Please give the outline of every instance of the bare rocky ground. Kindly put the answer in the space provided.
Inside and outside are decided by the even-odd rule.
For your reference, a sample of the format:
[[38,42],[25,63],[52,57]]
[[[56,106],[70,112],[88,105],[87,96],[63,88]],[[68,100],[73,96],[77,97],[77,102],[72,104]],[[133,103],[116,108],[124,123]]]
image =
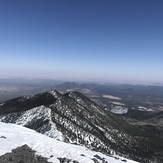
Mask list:
[[[28,145],[24,145],[15,149],[13,149],[11,153],[7,153],[1,156],[0,157],[0,163],[53,163],[51,162],[47,162],[48,158],[43,157],[35,154],[35,151],[31,149]],[[57,159],[61,162],[59,163],[68,163],[72,162],[73,163],[80,163],[77,161],[65,158],[59,158]],[[53,157],[53,156],[54,155],[50,156]],[[97,163],[99,162],[97,161],[96,161]],[[4,136],[3,138],[5,138]]]
[[13,149],[11,153],[3,154],[5,155],[0,156],[0,163],[51,163],[46,160],[48,159],[41,156],[36,155],[34,150],[32,150],[29,146],[25,145],[22,146],[15,149]]

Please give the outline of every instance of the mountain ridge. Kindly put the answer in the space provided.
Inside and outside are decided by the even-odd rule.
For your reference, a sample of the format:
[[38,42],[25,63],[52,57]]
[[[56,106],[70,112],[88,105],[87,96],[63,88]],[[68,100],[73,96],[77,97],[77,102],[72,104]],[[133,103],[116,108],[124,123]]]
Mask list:
[[[148,162],[157,158],[161,160],[162,154],[158,151],[162,147],[157,144],[159,140],[155,140],[152,144],[151,142],[154,138],[150,137],[147,133],[140,129],[130,125],[121,118],[119,118],[103,108],[100,107],[94,102],[82,94],[78,92],[71,92],[64,94],[62,94],[55,90],[52,90],[47,92],[30,97],[20,97],[0,104],[0,120],[3,122],[17,123],[29,128],[36,130],[38,132],[48,135],[48,131],[55,130],[58,135],[57,139],[67,142],[86,146],[87,148],[107,154],[112,153],[116,153],[125,157],[135,159],[133,160],[144,162]],[[33,120],[30,120],[24,124],[22,124],[21,116],[25,117],[25,115],[28,115],[27,112],[32,112],[29,114],[34,114],[35,111],[36,116]],[[42,110],[50,111],[48,116],[43,117],[43,115],[39,116],[40,112],[36,112],[37,109],[40,110],[42,106]],[[151,152],[154,155],[150,155]]]

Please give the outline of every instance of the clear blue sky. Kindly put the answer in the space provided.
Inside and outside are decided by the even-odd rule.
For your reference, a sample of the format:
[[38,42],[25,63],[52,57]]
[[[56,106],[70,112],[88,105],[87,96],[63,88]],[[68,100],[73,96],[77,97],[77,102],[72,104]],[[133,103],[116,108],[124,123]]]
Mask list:
[[6,76],[21,77],[49,78],[71,80],[92,80],[126,82],[163,82],[163,0],[0,0],[0,77]]

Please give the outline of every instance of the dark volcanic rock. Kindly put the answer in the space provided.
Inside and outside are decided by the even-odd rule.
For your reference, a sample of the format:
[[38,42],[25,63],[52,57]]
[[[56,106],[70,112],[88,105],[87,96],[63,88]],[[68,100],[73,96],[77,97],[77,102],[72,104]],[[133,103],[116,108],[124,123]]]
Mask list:
[[32,108],[42,105],[48,105],[53,103],[56,99],[51,93],[45,92],[47,93],[42,93],[31,97],[31,96],[18,97],[18,98],[11,100],[7,101],[2,105],[0,107],[0,114],[6,114],[10,113],[19,112],[31,109]]
[[59,158],[57,159],[61,162],[59,163],[80,163],[78,161],[69,159],[67,158]]
[[13,149],[11,153],[3,154],[5,155],[0,156],[0,163],[51,163],[46,160],[48,159],[41,156],[36,155],[34,151],[28,146],[26,145],[24,145],[15,149]]

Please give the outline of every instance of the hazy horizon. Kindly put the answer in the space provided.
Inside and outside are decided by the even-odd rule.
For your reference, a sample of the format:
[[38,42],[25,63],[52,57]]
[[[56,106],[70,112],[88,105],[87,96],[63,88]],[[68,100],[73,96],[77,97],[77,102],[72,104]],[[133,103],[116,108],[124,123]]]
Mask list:
[[80,84],[89,83],[96,84],[117,85],[123,85],[127,84],[132,85],[136,85],[153,86],[163,86],[163,83],[159,82],[155,82],[135,81],[129,81],[131,80],[123,81],[105,80],[98,79],[82,80],[78,79],[78,80],[71,79],[67,79],[51,78],[47,78],[39,77],[41,78],[35,77],[36,78],[32,77],[15,77],[7,76],[9,77],[3,76],[5,77],[0,77],[0,84],[5,84],[4,81],[6,81],[9,85],[20,84],[26,84],[31,83],[35,84],[44,83],[44,85],[47,81],[47,83],[51,82],[50,83],[54,82],[52,83],[56,84],[60,84],[68,82],[74,82]]
[[51,79],[69,81],[93,81],[127,83],[159,83],[163,84],[163,77],[162,73],[163,67],[162,63],[163,59],[163,12],[162,8],[163,4],[162,0],[152,1],[154,0],[127,0],[123,1],[119,0],[106,0],[102,1],[92,0],[81,0],[77,1],[73,0],[68,1],[64,0],[47,1],[43,0],[18,0],[16,1],[8,0],[6,1],[0,1],[0,55],[1,59],[0,70],[0,78],[6,77],[17,78],[42,79]]

